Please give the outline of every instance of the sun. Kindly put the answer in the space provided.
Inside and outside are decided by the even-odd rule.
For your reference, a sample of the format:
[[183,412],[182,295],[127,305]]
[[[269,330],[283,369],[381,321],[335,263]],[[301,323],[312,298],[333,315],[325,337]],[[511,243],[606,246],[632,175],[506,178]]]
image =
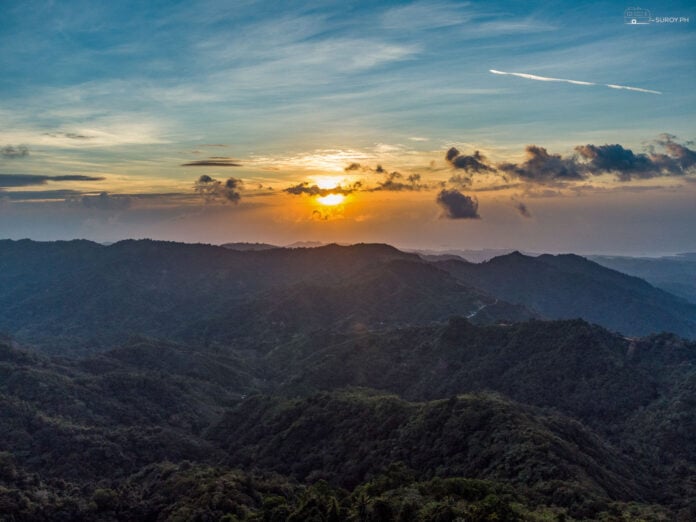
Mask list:
[[345,195],[341,194],[328,194],[325,196],[321,196],[316,198],[319,203],[326,206],[334,206],[342,203],[345,199]]

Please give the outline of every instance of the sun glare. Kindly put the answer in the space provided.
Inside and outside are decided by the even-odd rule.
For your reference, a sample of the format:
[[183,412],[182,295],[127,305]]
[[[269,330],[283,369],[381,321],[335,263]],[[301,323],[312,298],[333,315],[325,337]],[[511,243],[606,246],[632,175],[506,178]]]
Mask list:
[[311,176],[310,179],[321,189],[332,189],[337,187],[342,183],[343,179],[338,177],[332,176]]
[[337,205],[341,203],[345,200],[345,196],[342,194],[327,194],[329,195],[317,197],[317,201],[321,204],[327,206],[332,206]]

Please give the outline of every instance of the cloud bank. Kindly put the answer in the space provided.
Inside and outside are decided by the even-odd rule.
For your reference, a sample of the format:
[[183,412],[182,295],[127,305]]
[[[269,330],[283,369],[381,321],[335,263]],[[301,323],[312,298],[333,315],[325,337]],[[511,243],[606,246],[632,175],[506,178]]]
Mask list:
[[577,145],[571,154],[566,155],[551,153],[544,147],[537,145],[528,145],[525,149],[526,158],[519,162],[504,162],[493,165],[485,162],[484,158],[477,152],[470,156],[462,155],[453,147],[445,153],[445,159],[456,169],[462,169],[467,172],[467,176],[456,175],[449,179],[452,185],[463,187],[471,184],[472,175],[487,172],[497,172],[508,178],[515,178],[521,181],[545,184],[583,181],[595,176],[611,174],[620,182],[670,176],[685,176],[696,171],[696,152],[684,144],[678,142],[676,136],[663,134],[649,146],[645,152],[635,152],[618,144],[593,145],[595,144]]

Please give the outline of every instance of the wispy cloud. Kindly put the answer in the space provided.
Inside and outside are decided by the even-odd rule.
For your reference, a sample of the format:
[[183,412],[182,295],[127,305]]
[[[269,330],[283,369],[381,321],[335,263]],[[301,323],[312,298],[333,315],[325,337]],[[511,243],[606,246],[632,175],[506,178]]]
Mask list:
[[384,28],[402,31],[427,30],[462,24],[471,18],[469,3],[458,4],[446,2],[415,2],[408,5],[391,8],[385,12],[382,18],[382,24]]
[[105,179],[102,177],[79,175],[64,175],[56,176],[21,174],[0,174],[0,191],[4,188],[33,186],[44,185],[48,182],[93,181],[101,181]]
[[103,148],[131,145],[162,144],[168,141],[161,137],[164,132],[160,122],[144,120],[142,116],[138,117],[127,113],[99,116],[92,113],[64,119],[75,122],[60,124],[57,129],[49,132],[44,131],[28,116],[36,112],[36,108],[29,108],[26,112],[16,111],[13,124],[0,129],[0,142],[19,142],[31,146],[33,151],[37,146],[70,149]]
[[602,86],[614,89],[620,89],[660,95],[663,93],[655,90],[646,89],[635,87],[612,84],[603,84],[599,83],[575,80],[541,76],[525,73],[498,71],[500,70],[490,69],[489,72],[498,75],[503,75],[514,76],[526,79],[547,82],[562,82],[576,85],[591,86]]
[[243,166],[238,161],[230,158],[222,157],[211,157],[210,159],[204,160],[198,160],[185,163],[181,164],[181,166],[188,167],[238,167]]
[[27,147],[22,145],[16,147],[11,145],[10,145],[0,148],[0,157],[7,159],[12,159],[21,158],[29,156],[29,151]]

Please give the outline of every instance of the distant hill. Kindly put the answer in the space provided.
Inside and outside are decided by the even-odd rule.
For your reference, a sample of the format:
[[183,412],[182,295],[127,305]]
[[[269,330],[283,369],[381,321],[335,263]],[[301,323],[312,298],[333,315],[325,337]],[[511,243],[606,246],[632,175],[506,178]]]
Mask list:
[[577,255],[544,255],[533,257],[516,252],[479,264],[450,260],[435,262],[434,265],[448,272],[463,283],[483,290],[504,300],[526,306],[549,318],[582,318],[628,335],[644,335],[654,332],[667,331],[691,338],[696,337],[696,305],[654,287],[645,281],[607,268]]
[[227,243],[220,245],[223,247],[231,250],[242,251],[260,251],[273,249],[278,248],[277,246],[265,243],[255,243],[238,242],[234,243]]
[[627,274],[642,278],[659,288],[696,303],[696,253],[685,253],[672,256],[654,257],[588,256],[588,258],[602,265]]
[[[435,258],[448,257],[454,259],[462,259],[474,263],[479,263],[487,261],[495,257],[503,256],[516,251],[511,249],[455,249],[433,250],[424,249],[406,250],[407,251],[419,254],[429,260],[439,260]],[[528,252],[522,252],[526,255],[536,256],[540,253]]]
[[285,246],[285,248],[315,248],[325,246],[328,244],[323,242],[317,241],[298,241],[292,243]]

